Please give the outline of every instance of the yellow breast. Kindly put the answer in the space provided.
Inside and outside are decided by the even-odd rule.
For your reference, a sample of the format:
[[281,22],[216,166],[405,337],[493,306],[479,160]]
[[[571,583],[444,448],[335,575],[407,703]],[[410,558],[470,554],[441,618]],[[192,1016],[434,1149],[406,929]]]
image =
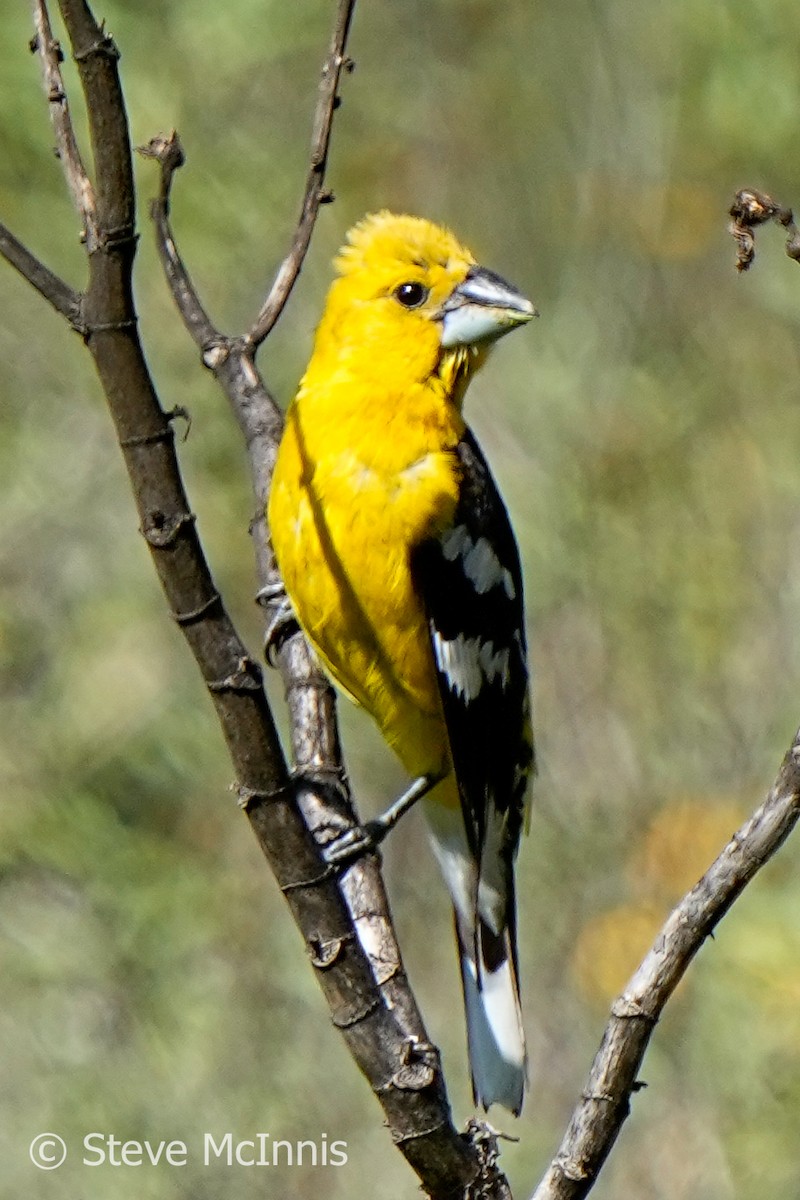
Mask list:
[[[301,390],[288,415],[273,482],[269,514],[273,543],[284,581],[301,625],[336,682],[371,713],[410,771],[417,773],[435,767],[428,759],[441,756],[441,709],[425,613],[413,585],[410,567],[410,548],[450,524],[457,499],[458,481],[453,450],[463,431],[463,422],[452,405],[430,404],[430,397],[406,395],[400,409],[382,403],[371,419],[354,424],[347,419],[347,396],[337,404]],[[414,420],[415,399],[420,411]]]

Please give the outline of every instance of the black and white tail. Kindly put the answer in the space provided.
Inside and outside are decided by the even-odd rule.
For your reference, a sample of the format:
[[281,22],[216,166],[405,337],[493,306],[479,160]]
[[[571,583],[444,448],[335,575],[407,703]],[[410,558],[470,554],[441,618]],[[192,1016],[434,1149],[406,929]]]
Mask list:
[[[469,1057],[474,1100],[486,1110],[496,1102],[519,1116],[527,1083],[527,1062],[519,993],[515,939],[515,901],[512,877],[505,872],[501,889],[498,876],[492,875],[480,884],[478,866],[468,846],[461,814],[455,805],[426,804],[432,846],[453,901],[465,1007]],[[441,791],[456,785],[451,777],[440,786]]]
[[497,1102],[518,1116],[522,1107],[527,1075],[525,1046],[512,930],[507,928],[497,935],[481,918],[471,939],[456,914],[456,923],[465,1006],[469,1055],[474,1101],[485,1109]]

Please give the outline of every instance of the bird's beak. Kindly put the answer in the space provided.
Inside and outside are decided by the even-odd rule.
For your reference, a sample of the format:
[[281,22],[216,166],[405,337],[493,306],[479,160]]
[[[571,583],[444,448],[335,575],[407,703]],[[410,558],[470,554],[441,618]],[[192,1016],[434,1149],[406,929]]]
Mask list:
[[470,269],[464,281],[455,288],[443,305],[439,315],[442,322],[441,346],[446,349],[492,341],[539,314],[527,298],[497,275],[489,270],[475,266]]

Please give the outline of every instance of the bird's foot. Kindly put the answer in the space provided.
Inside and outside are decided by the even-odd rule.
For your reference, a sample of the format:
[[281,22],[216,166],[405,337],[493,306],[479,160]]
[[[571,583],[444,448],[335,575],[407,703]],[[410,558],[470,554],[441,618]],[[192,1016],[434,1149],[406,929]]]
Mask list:
[[380,844],[403,816],[409,810],[439,782],[439,777],[426,775],[418,777],[405,792],[382,814],[378,817],[349,829],[328,845],[323,852],[326,863],[339,868],[348,866],[364,855],[377,852]]
[[261,587],[256,594],[256,601],[264,607],[267,613],[267,625],[264,637],[264,648],[266,661],[272,666],[276,666],[277,656],[284,642],[300,629],[290,601],[281,580],[277,579]]

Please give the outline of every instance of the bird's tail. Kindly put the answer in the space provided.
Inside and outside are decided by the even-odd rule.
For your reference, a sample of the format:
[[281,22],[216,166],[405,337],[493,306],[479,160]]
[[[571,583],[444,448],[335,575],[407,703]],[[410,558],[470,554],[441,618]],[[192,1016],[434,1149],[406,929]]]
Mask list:
[[474,1101],[487,1110],[492,1103],[501,1104],[516,1115],[520,1114],[527,1080],[527,1066],[517,974],[513,924],[497,934],[478,916],[475,932],[465,930],[457,913],[455,923],[459,947]]

